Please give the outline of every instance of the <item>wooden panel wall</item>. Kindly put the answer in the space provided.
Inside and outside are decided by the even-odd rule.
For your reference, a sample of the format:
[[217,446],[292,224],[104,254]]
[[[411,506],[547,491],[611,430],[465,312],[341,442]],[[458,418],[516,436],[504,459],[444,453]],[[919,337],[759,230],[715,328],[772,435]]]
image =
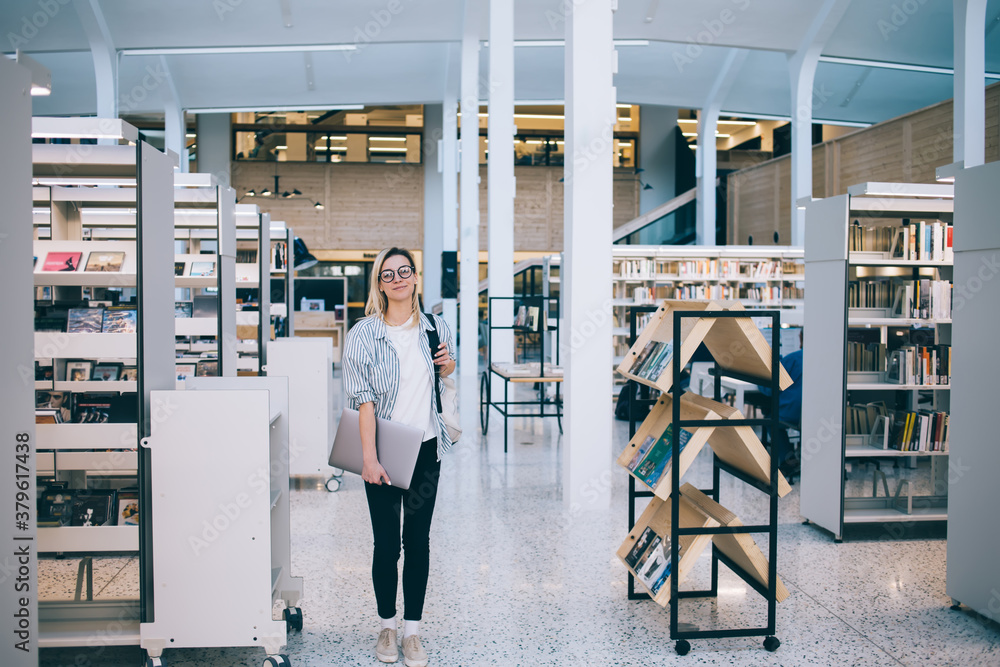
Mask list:
[[[813,147],[813,196],[819,198],[846,193],[848,187],[858,183],[873,181],[934,183],[936,169],[953,161],[953,103],[948,100],[921,110],[865,128]],[[729,201],[727,206],[729,243],[745,244],[752,233],[755,244],[772,244],[773,231],[778,230],[781,245],[789,243],[791,218],[790,185],[791,157],[784,156],[728,174]],[[986,88],[986,162],[1000,161],[1000,83]]]
[[[304,239],[311,250],[371,250],[391,245],[419,249],[423,242],[423,165],[410,165],[354,163],[315,164],[311,163],[232,162],[232,181],[239,194],[272,186],[276,168],[282,190],[296,188],[305,196],[323,202],[326,210],[318,211],[305,199],[244,198],[241,203],[256,203],[274,219],[285,221]],[[515,210],[515,251],[561,252],[563,246],[563,167],[521,167],[515,167],[516,189]],[[616,170],[614,186],[614,227],[627,223],[638,215],[639,178],[630,170]],[[488,183],[486,166],[480,170],[480,249],[488,250],[487,219]]]

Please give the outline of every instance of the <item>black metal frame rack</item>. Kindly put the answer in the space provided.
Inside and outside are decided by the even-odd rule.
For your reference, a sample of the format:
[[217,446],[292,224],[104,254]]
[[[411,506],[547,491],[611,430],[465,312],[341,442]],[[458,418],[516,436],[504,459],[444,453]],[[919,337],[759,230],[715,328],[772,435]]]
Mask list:
[[[684,656],[690,649],[689,639],[704,639],[765,636],[764,648],[773,652],[781,645],[775,634],[777,574],[778,468],[777,458],[772,454],[770,458],[770,483],[765,484],[713,456],[713,487],[702,492],[716,501],[720,501],[720,472],[724,472],[767,494],[769,498],[769,523],[757,525],[679,528],[680,466],[671,466],[671,573],[679,573],[679,538],[683,536],[766,533],[769,539],[768,586],[764,586],[712,544],[711,586],[709,590],[679,591],[679,576],[671,576],[670,619],[670,638],[676,640],[675,651]],[[687,598],[718,597],[718,565],[720,561],[768,601],[767,627],[680,631],[678,625],[678,600]],[[686,427],[703,427],[726,428],[741,426],[779,428],[778,405],[780,390],[780,339],[772,335],[771,356],[771,417],[767,419],[682,420],[680,414],[682,392],[680,385],[682,367],[673,363],[671,392],[672,404],[672,423],[677,426],[672,432],[672,461],[680,460],[680,429]],[[673,316],[673,341],[681,341],[682,318],[749,318],[747,312],[729,311],[674,311]],[[757,384],[760,378],[723,368],[715,361],[714,400],[721,401],[721,380],[724,376]],[[636,492],[634,478],[630,477],[629,531],[635,525],[634,502],[636,497],[653,496],[650,492]],[[753,317],[771,318],[772,333],[780,331],[780,311],[754,311]],[[629,575],[629,599],[641,599],[649,596],[633,593],[634,579]],[[635,335],[635,315],[632,315],[631,332],[633,343]],[[630,421],[630,431],[634,436],[634,421]]]
[[[482,377],[480,389],[480,413],[482,433],[487,434],[490,406],[495,409],[504,417],[504,452],[508,452],[508,422],[510,417],[556,417],[561,434],[562,401],[560,395],[561,374],[558,380],[545,375],[545,355],[546,349],[544,332],[555,331],[554,364],[559,365],[559,318],[555,317],[555,324],[551,329],[548,325],[551,304],[560,302],[558,297],[533,296],[513,296],[511,297],[489,297],[487,309],[487,366]],[[542,324],[536,332],[541,334],[539,374],[530,376],[531,380],[540,385],[538,399],[530,401],[515,401],[509,399],[509,382],[525,382],[520,378],[510,377],[494,369],[491,356],[492,352],[492,334],[494,330],[510,330],[537,333],[525,326],[497,326],[493,324],[492,310],[494,301],[507,301],[522,302],[526,305],[537,304]],[[491,378],[494,374],[504,382],[504,397],[502,402],[493,400],[491,388]],[[511,412],[513,406],[538,406],[537,412]],[[553,399],[547,399],[545,385],[548,381],[555,384],[555,395]],[[554,411],[546,410],[548,405],[553,405]]]

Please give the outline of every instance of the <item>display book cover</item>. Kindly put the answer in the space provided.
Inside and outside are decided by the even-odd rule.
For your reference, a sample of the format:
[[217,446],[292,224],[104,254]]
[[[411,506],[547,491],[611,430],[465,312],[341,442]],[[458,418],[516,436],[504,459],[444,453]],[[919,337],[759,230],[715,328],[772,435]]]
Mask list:
[[114,306],[103,310],[102,329],[103,333],[135,333],[137,329],[137,311],[135,307]]
[[42,271],[49,272],[59,272],[78,271],[82,256],[82,252],[49,252],[46,256],[42,267]]
[[101,333],[103,324],[104,308],[68,308],[66,331],[68,333]]
[[669,577],[671,571],[670,552],[670,541],[669,536],[662,536],[656,533],[651,527],[647,526],[642,533],[636,543],[624,558],[626,565],[632,570],[634,574],[651,592],[655,596]]
[[[658,439],[648,435],[643,442],[637,449],[627,468],[649,487],[654,488],[671,460],[673,426],[671,423]],[[682,427],[679,434],[680,446],[680,452],[683,452],[685,447],[692,438],[692,433]]]

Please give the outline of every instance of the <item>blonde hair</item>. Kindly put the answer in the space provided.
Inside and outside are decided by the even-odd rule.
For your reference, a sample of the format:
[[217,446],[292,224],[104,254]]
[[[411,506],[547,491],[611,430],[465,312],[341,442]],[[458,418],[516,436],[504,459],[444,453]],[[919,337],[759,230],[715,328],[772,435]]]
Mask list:
[[[415,260],[408,250],[395,247],[382,249],[374,261],[370,284],[370,289],[365,311],[366,317],[377,314],[384,322],[389,300],[386,295],[380,288],[380,277],[385,261],[394,256],[401,256],[407,259],[416,276]],[[417,286],[414,285],[411,302],[411,323],[416,321],[420,313],[419,299]]]

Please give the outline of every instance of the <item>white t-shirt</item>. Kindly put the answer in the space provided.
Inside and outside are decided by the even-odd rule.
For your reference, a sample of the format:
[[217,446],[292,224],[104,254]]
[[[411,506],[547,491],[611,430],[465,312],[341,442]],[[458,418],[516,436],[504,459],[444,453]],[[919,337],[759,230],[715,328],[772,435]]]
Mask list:
[[387,335],[397,354],[400,366],[400,380],[398,390],[391,417],[392,421],[418,428],[424,432],[424,441],[435,436],[431,421],[432,413],[433,379],[426,366],[420,346],[420,327],[409,324],[399,326],[386,325]]

